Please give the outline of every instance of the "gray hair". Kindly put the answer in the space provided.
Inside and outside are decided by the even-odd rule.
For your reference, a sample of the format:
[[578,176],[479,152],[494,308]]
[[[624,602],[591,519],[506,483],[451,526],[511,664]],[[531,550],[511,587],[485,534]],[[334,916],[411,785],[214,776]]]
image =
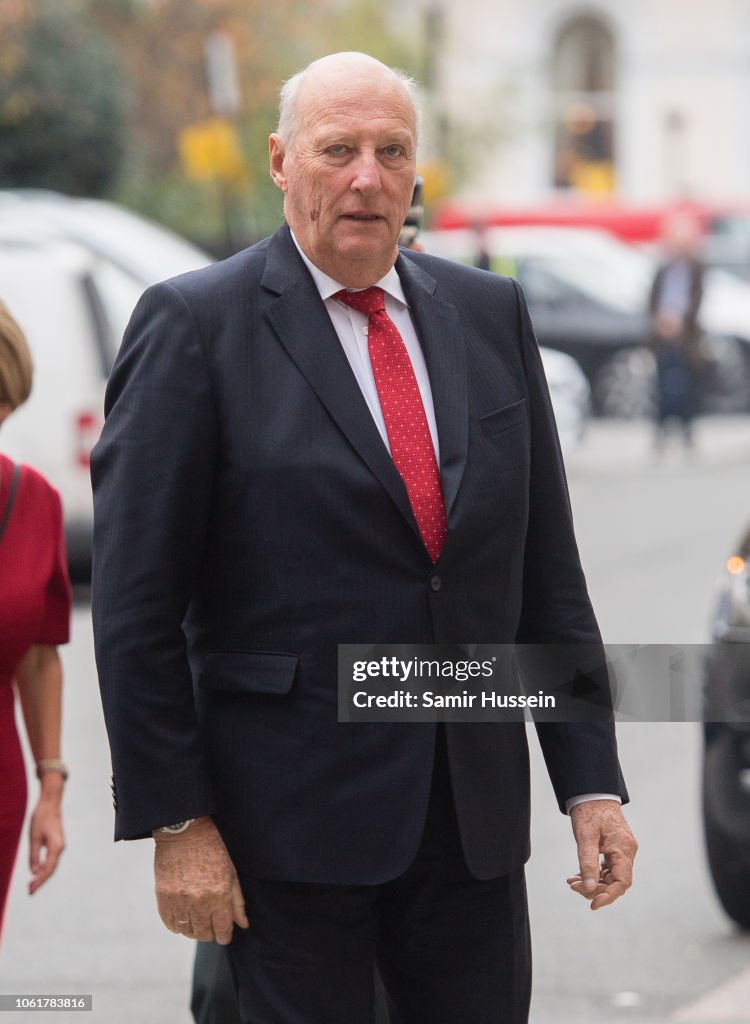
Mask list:
[[[299,90],[311,65],[310,64],[283,83],[280,93],[278,125],[276,131],[286,146],[291,146],[296,138],[300,127],[297,112],[297,101]],[[395,68],[388,68],[405,89],[411,100],[414,109],[417,137],[420,133],[421,115],[418,96],[418,87],[415,79],[399,69]]]

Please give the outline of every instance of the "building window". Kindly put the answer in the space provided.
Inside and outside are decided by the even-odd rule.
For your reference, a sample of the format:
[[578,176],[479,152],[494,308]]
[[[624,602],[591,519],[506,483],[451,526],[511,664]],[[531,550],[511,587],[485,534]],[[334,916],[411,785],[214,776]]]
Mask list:
[[612,33],[600,19],[592,16],[581,16],[568,21],[559,32],[555,42],[552,71],[552,85],[554,109],[554,186],[584,194],[610,194],[615,189],[615,126],[614,105],[616,84],[615,47]]

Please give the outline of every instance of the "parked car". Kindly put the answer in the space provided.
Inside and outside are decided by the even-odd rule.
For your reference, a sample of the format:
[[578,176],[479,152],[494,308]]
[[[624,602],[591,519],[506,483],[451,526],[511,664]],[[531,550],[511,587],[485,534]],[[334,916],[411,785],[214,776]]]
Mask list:
[[471,229],[475,225],[489,227],[528,226],[594,228],[606,231],[618,239],[652,249],[658,248],[667,218],[679,213],[686,214],[698,222],[704,234],[704,258],[709,266],[724,269],[745,280],[750,280],[750,206],[747,201],[726,201],[721,203],[684,199],[669,203],[629,204],[618,202],[586,201],[567,196],[526,206],[493,204],[455,199],[441,203],[432,218],[435,230]]
[[[490,255],[490,270],[517,278],[524,289],[540,344],[572,355],[584,371],[592,390],[593,409],[596,414],[624,417],[649,416],[654,406],[655,362],[647,343],[648,333],[647,301],[656,266],[654,258],[597,230],[572,228],[509,227],[488,230],[483,238]],[[720,271],[710,271],[700,320],[706,333],[702,344],[707,366],[704,382],[703,410],[713,412],[736,412],[750,409],[750,287]],[[421,239],[428,252],[469,263],[473,262],[478,238],[473,231],[424,232]]]
[[97,283],[97,261],[83,248],[71,243],[39,238],[11,236],[0,230],[0,296],[22,328],[29,341],[35,367],[32,398],[3,425],[2,449],[15,459],[34,465],[60,490],[64,506],[66,533],[71,571],[78,577],[85,572],[90,558],[91,500],[88,478],[88,455],[101,427],[104,385],[112,364],[115,340]]
[[2,447],[10,456],[38,467],[62,493],[71,576],[78,581],[89,578],[93,511],[89,474],[89,454],[102,429],[104,388],[125,326],[143,289],[157,280],[211,263],[210,256],[129,212],[105,202],[62,198],[50,193],[34,194],[36,198],[18,198],[16,194],[0,192],[0,295],[27,334],[35,364],[34,388],[30,400],[3,426]]
[[704,830],[708,864],[718,897],[727,914],[744,929],[750,929],[750,525],[727,562],[721,581],[712,626],[713,642],[706,669],[704,697],[704,740],[702,797]]
[[103,200],[71,197],[47,190],[0,190],[0,223],[43,232],[77,242],[115,266],[145,287],[156,282],[212,263],[212,257],[180,236],[116,204]]

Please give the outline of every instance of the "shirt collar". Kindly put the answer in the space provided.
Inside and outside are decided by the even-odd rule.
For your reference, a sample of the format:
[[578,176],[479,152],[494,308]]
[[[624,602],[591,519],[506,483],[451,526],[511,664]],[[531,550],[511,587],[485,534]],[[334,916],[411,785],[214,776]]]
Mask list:
[[[294,234],[290,229],[291,235],[295,245],[312,276],[321,297],[324,301],[330,298],[345,287],[317,267],[305,254],[299,244]],[[375,285],[390,296],[408,308],[408,304],[397,272],[394,265]]]

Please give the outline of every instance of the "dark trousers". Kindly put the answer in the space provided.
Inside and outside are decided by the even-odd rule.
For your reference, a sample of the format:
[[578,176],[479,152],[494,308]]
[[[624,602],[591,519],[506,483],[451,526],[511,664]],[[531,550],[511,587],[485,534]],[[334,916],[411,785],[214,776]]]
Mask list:
[[[242,1024],[232,977],[224,948],[214,942],[197,942],[194,963],[190,1008],[195,1024]],[[376,971],[374,979],[374,1024],[389,1024],[385,993],[379,976]]]
[[470,875],[463,856],[447,769],[443,732],[440,728],[432,791],[424,833],[416,858],[404,874],[390,882],[373,886],[343,886],[282,882],[242,876],[250,928],[237,930],[228,951],[243,1024],[374,1024],[373,964],[377,964],[386,991],[390,1024],[527,1024],[530,993],[530,943],[523,867],[503,877],[482,881]]
[[241,1024],[237,1002],[232,980],[227,961],[221,946],[214,942],[197,942],[193,973],[190,1009],[196,1024]]
[[657,408],[656,412],[657,440],[662,439],[668,419],[676,419],[681,423],[684,437],[688,443],[691,439],[692,425],[699,408],[699,380],[684,346],[673,344],[663,344],[657,353]]

